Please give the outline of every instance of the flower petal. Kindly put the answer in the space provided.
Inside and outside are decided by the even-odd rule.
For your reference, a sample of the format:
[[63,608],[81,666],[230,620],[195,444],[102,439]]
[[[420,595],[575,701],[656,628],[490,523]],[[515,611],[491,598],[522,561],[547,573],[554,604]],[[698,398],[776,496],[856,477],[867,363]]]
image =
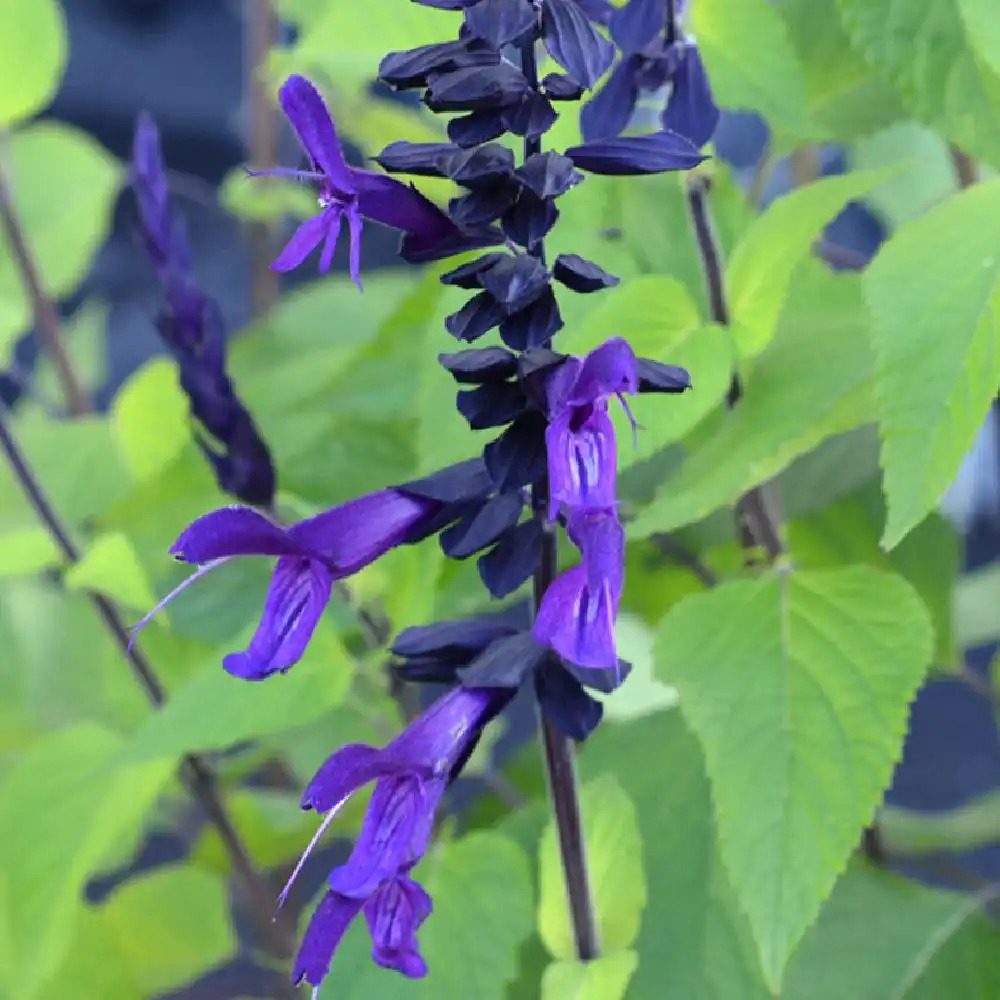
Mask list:
[[332,227],[339,229],[339,210],[335,211],[326,210],[321,213],[303,222],[296,230],[284,248],[271,265],[272,270],[283,273],[292,270],[301,265],[312,252],[328,235]]
[[662,0],[629,0],[624,6],[618,8],[610,18],[609,27],[612,39],[622,52],[627,54],[641,51],[658,35],[663,32],[666,20],[667,6]]
[[379,889],[364,906],[364,913],[373,943],[372,959],[380,966],[397,970],[409,978],[420,978],[427,974],[427,966],[419,951],[416,932],[433,910],[432,899],[419,883],[403,875],[392,880]]
[[624,530],[613,511],[584,511],[576,510],[571,513],[568,525],[568,535],[581,551],[590,589],[596,592],[602,585],[607,584],[616,610],[623,589],[625,537]]
[[564,658],[581,667],[613,668],[618,662],[614,632],[614,608],[609,588],[606,584],[595,593],[588,587],[586,567],[579,565],[568,570],[556,578],[543,597],[533,629],[536,641],[550,646]]
[[334,891],[358,899],[367,898],[384,882],[415,863],[426,845],[423,832],[430,829],[439,796],[434,794],[428,783],[413,773],[380,779],[371,798],[361,831],[348,861],[331,872],[328,883]]
[[338,241],[342,223],[343,211],[339,206],[332,206],[324,214],[327,220],[327,226],[319,264],[319,273],[324,274],[328,273],[332,265],[334,255]]
[[320,167],[334,187],[346,194],[353,193],[349,171],[344,159],[333,119],[320,94],[310,81],[299,75],[291,75],[279,89],[279,103],[311,159]]
[[700,148],[710,140],[716,129],[720,116],[705,69],[696,45],[692,42],[687,44],[679,66],[673,76],[673,89],[661,119],[663,128],[683,136]]
[[324,561],[339,578],[353,574],[404,541],[421,523],[438,512],[441,505],[434,501],[408,495],[390,488],[356,498],[330,510],[298,523],[289,529],[289,537]]
[[356,202],[349,206],[347,211],[349,230],[349,269],[352,279],[359,290],[363,290],[361,279],[361,243],[363,227],[362,216]]
[[319,986],[328,973],[334,952],[339,945],[349,925],[362,908],[362,900],[343,897],[332,891],[326,893],[311,917],[297,954],[292,975],[293,984],[298,985],[304,981],[315,987]]
[[326,760],[307,786],[301,800],[301,807],[323,813],[335,807],[357,789],[372,781],[398,772],[400,768],[395,762],[393,757],[383,750],[364,744],[347,744],[338,750]]
[[185,529],[171,548],[170,553],[178,559],[191,564],[201,565],[224,557],[254,555],[279,556],[297,553],[300,549],[285,530],[254,509],[242,506],[233,505],[213,511],[198,518]]
[[222,662],[225,670],[235,676],[250,680],[259,680],[289,668],[301,658],[329,600],[333,581],[332,573],[317,561],[302,557],[286,556],[279,559],[274,571],[261,621],[246,651],[227,655]]
[[604,400],[621,393],[635,394],[638,389],[637,359],[629,342],[620,337],[614,337],[597,347],[585,357],[568,401],[572,404],[579,406]]
[[576,426],[579,410],[570,410],[547,427],[545,436],[548,466],[550,495],[549,518],[554,519],[561,503],[570,509],[612,509],[616,506],[617,454],[614,427],[604,405],[594,409],[583,422]]

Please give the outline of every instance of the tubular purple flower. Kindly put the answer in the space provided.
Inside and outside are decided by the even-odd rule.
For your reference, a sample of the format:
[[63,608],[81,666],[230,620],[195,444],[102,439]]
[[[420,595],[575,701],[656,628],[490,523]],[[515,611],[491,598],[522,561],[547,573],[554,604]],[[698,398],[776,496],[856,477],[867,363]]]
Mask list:
[[614,509],[616,505],[617,455],[614,430],[608,411],[608,399],[614,394],[624,403],[623,393],[633,394],[638,391],[638,364],[629,342],[617,337],[610,339],[583,358],[570,357],[549,377],[546,388],[550,422],[545,435],[550,489],[549,520],[555,519],[561,504],[570,510]]
[[326,761],[308,785],[301,806],[327,815],[304,853],[281,897],[285,898],[303,864],[344,803],[363,785],[376,781],[360,835],[348,861],[331,872],[328,880],[329,890],[312,917],[298,954],[293,979],[318,987],[327,973],[334,953],[350,921],[363,911],[373,943],[373,958],[379,965],[395,969],[410,978],[425,976],[427,968],[417,946],[416,931],[433,910],[430,896],[408,876],[429,845],[435,812],[446,787],[470,755],[485,726],[508,703],[514,692],[500,689],[467,689],[458,687],[447,693],[408,726],[396,739],[381,749],[358,743],[342,747]]
[[386,175],[351,167],[344,160],[335,124],[320,94],[310,81],[299,75],[291,75],[279,90],[279,103],[312,162],[312,171],[266,170],[255,174],[278,174],[318,181],[320,213],[301,224],[272,265],[272,269],[283,272],[296,268],[322,243],[319,270],[325,274],[330,268],[343,221],[346,216],[350,239],[350,274],[360,289],[360,260],[362,220],[367,219],[403,231],[410,242],[425,248],[454,240],[460,231],[447,216],[413,187]]
[[416,534],[443,509],[443,503],[388,489],[355,499],[285,529],[250,507],[230,506],[206,514],[189,525],[169,550],[177,559],[198,566],[198,570],[158,604],[135,628],[140,628],[194,579],[227,560],[241,556],[278,556],[260,623],[247,649],[224,657],[223,666],[230,674],[254,681],[288,669],[301,658],[328,602],[333,583],[356,572]]
[[613,511],[594,511],[571,514],[568,530],[571,538],[581,550],[584,562],[562,573],[545,592],[533,628],[534,639],[541,644],[550,646],[565,659],[580,667],[618,669],[614,627],[623,588],[625,535]]

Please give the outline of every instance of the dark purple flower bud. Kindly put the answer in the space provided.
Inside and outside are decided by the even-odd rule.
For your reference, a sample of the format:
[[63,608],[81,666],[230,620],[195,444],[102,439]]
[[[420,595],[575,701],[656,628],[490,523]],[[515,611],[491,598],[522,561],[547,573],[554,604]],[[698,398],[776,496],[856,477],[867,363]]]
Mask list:
[[597,265],[574,254],[561,254],[556,259],[553,266],[553,277],[569,288],[579,293],[588,293],[615,286],[621,282],[619,278],[605,271]]
[[686,369],[678,366],[669,365],[650,359],[638,359],[638,392],[643,393],[679,393],[691,388],[690,376]]
[[577,5],[584,13],[589,20],[596,24],[607,25],[616,8],[609,0],[576,0]]
[[571,663],[563,664],[568,672],[573,676],[585,687],[608,695],[618,689],[632,672],[632,664],[620,658],[615,667],[609,668],[581,668]]
[[625,55],[642,51],[657,36],[663,34],[666,24],[667,4],[662,0],[630,0],[623,6],[618,8],[610,18],[609,25],[612,40]]
[[543,415],[535,411],[528,411],[519,416],[496,440],[486,445],[483,456],[487,471],[499,492],[517,490],[539,479],[546,471],[545,431],[547,425]]
[[489,223],[503,215],[513,204],[518,196],[518,186],[513,180],[475,188],[464,195],[454,199],[449,204],[449,211],[453,219],[460,225],[466,228]]
[[642,63],[642,56],[631,55],[619,62],[615,67],[604,85],[582,109],[580,118],[581,133],[586,143],[598,140],[608,139],[618,135],[626,128],[633,115],[638,99],[639,89],[637,73]]
[[537,91],[528,90],[517,103],[505,107],[501,113],[501,120],[506,130],[521,137],[532,139],[538,139],[551,128],[559,117],[549,100]]
[[461,391],[457,394],[457,409],[468,422],[471,429],[478,430],[505,425],[517,417],[528,403],[521,385],[516,382],[491,382],[473,389]]
[[462,148],[470,148],[502,136],[506,130],[501,110],[488,110],[484,111],[476,111],[468,115],[453,118],[448,122],[447,133],[450,140]]
[[484,65],[497,65],[501,59],[499,53],[484,46],[472,47],[461,41],[455,41],[422,46],[414,49],[389,53],[381,62],[378,71],[378,78],[396,89],[404,89],[426,85],[428,74],[435,72],[448,72],[462,68]]
[[520,524],[503,534],[494,548],[479,558],[478,567],[481,579],[494,598],[502,599],[510,595],[532,576],[539,564],[543,529],[537,519],[533,518]]
[[448,175],[450,160],[461,150],[453,143],[412,143],[404,141],[396,141],[385,147],[373,160],[389,173],[401,173],[419,176],[443,177]]
[[389,648],[393,654],[407,658],[429,656],[460,663],[467,662],[496,640],[513,634],[518,629],[497,616],[481,616],[473,618],[441,622],[430,625],[409,628],[400,633]]
[[476,510],[459,520],[440,535],[440,543],[443,550],[450,558],[464,559],[494,543],[499,537],[517,524],[524,505],[524,500],[520,492],[498,493]]
[[545,346],[564,325],[555,295],[549,285],[537,299],[528,307],[503,319],[500,324],[500,334],[504,343],[515,350],[524,351]]
[[399,256],[408,263],[424,263],[471,251],[478,250],[504,242],[504,235],[497,226],[483,226],[464,231],[453,226],[452,232],[443,238],[431,233],[404,232],[398,249]]
[[711,138],[718,124],[719,114],[705,69],[696,45],[690,42],[683,46],[683,54],[678,67],[672,76],[673,88],[661,120],[663,128],[686,137],[698,148],[704,146]]
[[545,592],[533,628],[534,637],[539,643],[551,646],[560,656],[581,667],[614,668],[618,662],[615,643],[614,626],[622,591],[624,572],[624,532],[613,512],[595,511],[570,515],[569,533],[583,554],[583,563],[561,574]]
[[503,182],[513,175],[515,162],[513,152],[508,148],[495,143],[488,143],[473,149],[460,152],[450,161],[448,176],[458,184],[471,188]]
[[511,700],[511,691],[456,688],[438,700],[383,749],[355,743],[341,748],[323,764],[303,794],[302,808],[328,814],[281,896],[285,897],[310,852],[343,804],[363,785],[376,782],[358,840],[348,860],[329,873],[329,891],[314,914],[297,957],[293,979],[318,987],[328,972],[335,951],[350,921],[363,909],[373,942],[373,960],[415,979],[428,971],[417,946],[416,931],[433,910],[430,897],[408,874],[429,845],[434,816],[444,790],[467,759],[488,722]]
[[447,504],[462,504],[482,500],[492,491],[493,483],[482,458],[477,457],[445,468],[419,480],[413,480],[396,487],[401,491],[414,496],[438,501]]
[[202,294],[195,283],[184,227],[172,217],[157,128],[148,114],[141,114],[136,130],[132,176],[146,248],[163,288],[166,302],[156,322],[160,335],[178,363],[179,383],[189,402],[191,413],[205,433],[195,431],[195,440],[213,467],[221,489],[247,503],[269,507],[277,485],[270,454],[251,416],[238,397],[226,372],[225,330],[216,303]]
[[460,668],[459,676],[462,684],[474,690],[483,687],[514,690],[518,687],[524,676],[544,662],[549,654],[548,650],[536,642],[530,632],[524,631],[508,637],[498,639],[487,647],[465,667]]
[[502,62],[495,66],[481,67],[471,67],[449,72],[433,73],[428,77],[428,89],[424,99],[427,106],[435,112],[448,111],[472,111],[498,109],[517,102],[529,88],[528,83],[521,71],[509,63]]
[[506,256],[490,268],[478,273],[478,281],[501,305],[507,315],[523,310],[542,296],[549,287],[549,274],[540,260],[529,254],[517,254],[513,256]]
[[[349,167],[344,160],[333,119],[316,88],[304,77],[293,75],[286,80],[279,92],[280,105],[315,167],[312,172],[289,172],[319,182],[320,214],[302,223],[271,267],[278,271],[287,271],[299,266],[321,243],[320,272],[329,271],[343,221],[346,216],[350,235],[350,273],[360,288],[360,259],[362,219],[366,218],[400,230],[431,246],[455,238],[457,231],[453,222],[431,202],[412,187],[385,175]],[[285,173],[290,171],[263,171]]]
[[592,173],[606,175],[641,175],[691,169],[706,159],[688,139],[671,132],[661,131],[645,135],[614,138],[589,142],[567,149],[566,153],[577,166]]
[[584,87],[571,77],[564,74],[548,73],[541,82],[542,91],[551,101],[574,101],[579,99],[584,91]]
[[501,228],[508,238],[529,250],[533,249],[550,231],[558,219],[559,211],[551,199],[541,198],[528,188],[523,188],[516,202],[501,218]]
[[290,668],[303,654],[329,599],[333,582],[355,573],[396,546],[412,540],[424,523],[441,513],[442,503],[389,489],[357,498],[285,529],[251,508],[234,506],[216,510],[197,519],[182,533],[170,551],[178,559],[200,568],[163,600],[137,625],[137,630],[191,582],[222,562],[240,556],[278,556],[261,620],[247,650],[224,657],[223,666],[230,674],[256,681]]
[[603,706],[585,691],[580,681],[570,673],[556,657],[550,656],[544,666],[536,670],[534,676],[535,691],[542,713],[565,735],[578,742],[585,740],[600,722],[603,715]]
[[515,175],[521,183],[540,198],[549,199],[560,197],[583,180],[583,175],[576,171],[572,162],[569,158],[554,152],[534,153],[515,171]]
[[462,308],[445,318],[445,327],[456,339],[468,342],[474,341],[499,324],[505,315],[502,309],[490,293],[484,291],[475,296],[464,304]]
[[466,263],[441,276],[439,280],[442,284],[451,285],[466,289],[477,289],[482,287],[479,281],[479,275],[506,258],[507,254],[494,251]]
[[481,384],[504,380],[516,374],[518,369],[516,355],[502,348],[496,347],[471,349],[450,354],[439,354],[438,359],[441,364],[459,384]]
[[515,42],[523,36],[537,28],[538,16],[529,0],[481,0],[466,9],[466,23],[473,34],[489,43],[494,49],[498,50],[507,44]]
[[543,29],[546,48],[555,60],[568,71],[571,76],[590,89],[610,67],[614,56],[614,46],[600,34],[574,0],[545,0],[543,7]]

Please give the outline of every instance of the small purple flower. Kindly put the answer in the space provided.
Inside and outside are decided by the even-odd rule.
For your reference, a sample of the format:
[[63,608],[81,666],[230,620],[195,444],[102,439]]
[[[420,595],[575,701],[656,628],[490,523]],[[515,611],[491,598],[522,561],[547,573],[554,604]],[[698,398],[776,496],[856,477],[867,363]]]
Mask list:
[[322,243],[319,269],[324,273],[329,271],[343,221],[346,216],[350,239],[350,274],[360,288],[360,261],[362,218],[403,231],[411,248],[423,250],[454,239],[458,230],[446,215],[413,187],[386,175],[349,166],[344,160],[335,124],[321,96],[310,81],[299,75],[291,75],[279,90],[279,102],[312,162],[312,171],[270,170],[255,172],[259,174],[280,174],[318,181],[320,213],[302,223],[272,265],[273,270],[284,272],[296,268]]
[[561,504],[572,510],[614,509],[616,505],[617,455],[614,430],[608,411],[608,400],[614,394],[629,411],[622,395],[638,391],[638,363],[630,345],[623,338],[612,338],[583,358],[570,357],[550,376],[546,388],[550,421],[545,434],[550,490],[549,518],[554,520]]
[[350,922],[363,911],[373,943],[373,959],[379,965],[397,970],[409,978],[420,978],[428,972],[416,941],[416,931],[433,910],[429,894],[408,875],[428,848],[437,807],[446,788],[468,758],[487,723],[507,704],[514,692],[497,689],[467,689],[459,687],[451,690],[411,723],[403,733],[381,750],[361,743],[344,746],[324,763],[303,794],[302,807],[327,814],[281,895],[282,903],[305,861],[344,803],[363,785],[376,781],[360,835],[348,861],[330,872],[328,892],[312,916],[297,957],[292,980],[318,987],[328,972],[335,951]]
[[581,550],[583,562],[560,575],[545,592],[533,628],[534,639],[541,644],[550,646],[565,659],[580,667],[617,669],[618,665],[614,628],[622,593],[624,576],[624,531],[612,510],[571,513],[568,529],[571,539]]
[[170,551],[177,559],[198,566],[198,570],[167,596],[136,627],[140,628],[178,593],[205,572],[236,556],[278,556],[260,622],[247,650],[227,655],[222,664],[231,675],[256,681],[288,669],[301,658],[329,599],[333,583],[362,569],[394,547],[409,540],[441,511],[443,503],[388,489],[357,498],[285,529],[250,507],[228,506],[199,517],[181,534]]

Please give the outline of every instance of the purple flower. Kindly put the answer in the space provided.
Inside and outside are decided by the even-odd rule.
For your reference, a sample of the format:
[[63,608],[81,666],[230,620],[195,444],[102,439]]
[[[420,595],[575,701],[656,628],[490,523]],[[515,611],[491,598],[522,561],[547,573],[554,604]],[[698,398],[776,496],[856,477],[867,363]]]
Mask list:
[[546,388],[549,412],[549,423],[545,435],[550,491],[549,518],[554,520],[561,504],[572,510],[614,509],[616,505],[617,454],[614,430],[608,411],[608,399],[615,394],[624,404],[623,393],[634,394],[638,389],[638,365],[631,347],[623,338],[612,338],[583,358],[570,357],[549,377]]
[[363,218],[403,231],[411,249],[427,251],[431,247],[454,240],[458,230],[443,212],[411,186],[386,175],[348,166],[344,160],[334,122],[322,98],[312,83],[302,76],[291,75],[279,90],[280,104],[312,163],[312,171],[274,170],[256,172],[262,174],[281,174],[318,181],[320,214],[302,223],[272,265],[273,270],[284,272],[297,268],[321,243],[320,272],[329,271],[343,221],[346,216],[350,241],[350,274],[360,288],[360,255]]
[[580,667],[617,669],[618,665],[614,628],[622,592],[624,576],[624,531],[613,511],[571,512],[568,527],[569,536],[582,552],[583,562],[560,575],[545,592],[533,628],[534,639],[541,644],[550,646],[565,659]]
[[443,503],[388,489],[357,498],[285,529],[252,508],[237,506],[224,507],[198,518],[181,534],[170,551],[177,559],[198,566],[198,570],[167,596],[137,625],[138,629],[192,581],[219,564],[237,556],[276,556],[277,560],[259,625],[246,651],[229,654],[223,660],[224,669],[236,676],[255,681],[288,669],[301,658],[330,597],[333,583],[362,569],[394,547],[411,539],[442,510]]
[[312,917],[296,959],[293,980],[318,987],[327,973],[334,953],[350,922],[363,911],[373,943],[373,961],[415,979],[426,974],[427,968],[417,946],[416,931],[433,910],[429,894],[408,875],[428,848],[437,807],[447,786],[467,760],[487,723],[507,704],[514,692],[497,689],[467,689],[459,687],[448,692],[408,726],[398,737],[382,749],[359,743],[342,747],[323,764],[303,794],[302,807],[327,814],[281,895],[283,901],[304,863],[342,806],[354,792],[372,781],[376,782],[359,837],[347,862],[332,871],[328,879],[329,890]]

